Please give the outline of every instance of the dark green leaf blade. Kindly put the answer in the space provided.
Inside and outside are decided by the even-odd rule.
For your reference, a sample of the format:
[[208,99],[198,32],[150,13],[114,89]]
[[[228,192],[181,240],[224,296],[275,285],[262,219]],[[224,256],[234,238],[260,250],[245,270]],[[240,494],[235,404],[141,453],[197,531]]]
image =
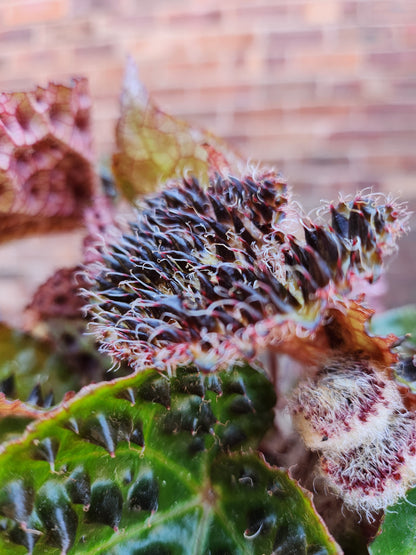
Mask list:
[[[393,555],[409,555],[416,554],[416,548],[414,540],[416,532],[416,487],[408,492],[406,499],[391,507],[386,514],[379,534],[370,547],[370,554],[375,555],[382,555],[386,553]],[[407,336],[405,341],[398,348],[401,360],[397,368],[397,379],[408,386],[414,394],[416,390],[415,381],[416,373],[412,361],[416,345],[416,305],[410,305],[390,310],[373,318],[371,329],[378,334],[394,334],[399,337]]]
[[405,500],[391,507],[385,516],[380,533],[369,547],[370,555],[412,555],[416,554],[415,536],[416,532],[416,488],[409,491]]
[[[248,366],[216,375],[216,384],[191,369],[170,378],[152,371],[86,387],[74,398],[46,415],[30,428],[20,440],[7,445],[0,456],[0,514],[4,517],[0,543],[0,551],[37,554],[70,553],[176,554],[227,553],[238,555],[280,552],[288,546],[303,546],[307,552],[337,553],[337,547],[328,536],[309,499],[283,471],[269,467],[252,449],[256,447],[273,420],[274,396],[267,378]],[[232,443],[224,441],[230,428],[241,431]]]
[[394,309],[393,309],[377,315],[372,318],[371,327],[373,332],[378,335],[387,335],[391,333],[400,336],[410,334],[409,341],[416,346],[416,305],[409,305]]

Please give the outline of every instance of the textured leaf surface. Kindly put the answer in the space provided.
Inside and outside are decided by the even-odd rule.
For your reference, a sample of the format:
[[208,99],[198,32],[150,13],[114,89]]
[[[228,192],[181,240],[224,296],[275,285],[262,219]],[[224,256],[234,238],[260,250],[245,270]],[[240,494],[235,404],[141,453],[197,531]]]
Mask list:
[[49,414],[30,429],[20,441],[9,444],[0,456],[0,511],[3,516],[0,551],[22,553],[29,551],[35,553],[199,554],[330,553],[337,553],[337,547],[328,537],[308,498],[284,472],[270,467],[249,449],[256,446],[272,422],[274,399],[268,379],[246,366],[224,374],[204,377],[193,371],[181,371],[171,380],[150,370],[139,375],[85,388],[75,399]]
[[396,377],[398,381],[406,386],[410,391],[406,394],[409,407],[416,411],[416,305],[409,305],[388,311],[375,317],[372,322],[372,330],[380,334],[392,333],[400,339],[396,347],[400,360],[396,367]]
[[[380,533],[371,546],[370,551],[371,555],[383,555],[387,553],[393,555],[410,555],[416,553],[415,541],[416,529],[416,487],[408,492],[406,499],[390,508],[385,517]],[[375,317],[372,322],[372,331],[381,334],[392,333],[400,337],[410,334],[408,338],[399,348],[401,359],[397,367],[397,377],[399,381],[407,385],[414,394],[416,390],[416,369],[413,363],[416,344],[416,306],[412,305],[388,311]],[[407,394],[414,409],[415,405],[414,395]]]
[[371,555],[412,555],[416,554],[415,536],[416,532],[416,488],[407,493],[406,499],[390,508],[386,515],[379,534],[371,545],[369,549]]
[[113,169],[117,184],[123,193],[132,202],[138,195],[155,190],[158,185],[169,179],[191,174],[206,182],[209,172],[233,168],[242,161],[224,142],[211,134],[192,127],[187,123],[161,111],[151,99],[143,85],[139,80],[134,62],[130,59],[127,66],[121,105],[121,114],[118,124],[116,134],[118,150],[113,157]]
[[81,222],[83,210],[90,200],[93,192],[92,154],[89,121],[90,100],[85,79],[76,79],[71,87],[49,83],[47,88],[39,87],[31,92],[4,93],[0,95],[0,242],[32,233],[72,228]]
[[[18,398],[22,400],[28,400],[31,394],[35,402],[33,388],[38,385],[37,399],[46,397],[52,390],[56,401],[60,400],[66,392],[72,389],[77,389],[77,375],[68,375],[66,364],[53,350],[52,346],[45,341],[39,340],[23,332],[9,328],[5,324],[0,324],[0,389],[8,398]],[[34,402],[34,404],[43,404]]]
[[79,275],[81,268],[80,266],[69,268],[63,268],[59,269],[43,283],[37,289],[30,303],[26,308],[26,327],[32,328],[37,324],[52,319],[81,319],[82,313],[83,301],[80,295],[80,288],[83,284]]
[[0,324],[0,392],[3,396],[0,400],[0,442],[22,430],[28,418],[36,418],[38,411],[34,407],[49,407],[61,401],[66,392],[78,390],[93,379],[101,379],[108,366],[108,360],[94,350],[90,338],[81,336],[79,330],[69,322],[59,320],[53,322],[54,341],[36,338],[27,333]]
[[291,211],[289,194],[281,176],[268,172],[256,176],[216,178],[205,188],[193,178],[169,184],[164,190],[141,201],[136,217],[118,238],[109,239],[101,254],[101,259],[88,270],[91,278],[89,309],[93,319],[92,328],[105,351],[118,360],[125,360],[134,370],[139,368],[194,363],[210,371],[232,360],[252,358],[267,345],[310,362],[312,354],[325,357],[329,348],[351,352],[364,349],[379,352],[379,341],[370,339],[363,327],[366,315],[361,306],[345,299],[353,274],[373,281],[380,274],[384,255],[391,251],[404,228],[406,215],[390,204],[378,205],[373,198],[357,197],[330,207],[331,225],[317,225],[311,221],[303,222],[305,237],[303,241],[287,232],[286,214]]

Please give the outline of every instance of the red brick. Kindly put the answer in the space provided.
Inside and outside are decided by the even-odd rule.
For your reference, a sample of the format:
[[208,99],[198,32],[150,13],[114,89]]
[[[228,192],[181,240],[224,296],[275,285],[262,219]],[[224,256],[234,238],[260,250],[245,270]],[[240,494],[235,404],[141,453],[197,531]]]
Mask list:
[[340,17],[343,3],[338,0],[321,0],[319,1],[307,2],[304,9],[305,19],[308,24],[321,25],[328,25],[336,23]]
[[375,20],[379,24],[392,26],[406,24],[410,21],[414,21],[414,17],[416,16],[416,3],[410,0],[396,0],[393,2],[389,0],[373,0],[369,1],[360,1],[358,5],[358,21],[360,24],[369,23],[373,24]]
[[233,118],[233,131],[243,134],[256,135],[262,134],[266,130],[270,130],[270,128],[280,123],[284,111],[280,108],[275,108],[273,109],[259,109],[251,111],[245,110],[235,111]]
[[104,11],[108,12],[115,11],[119,9],[118,2],[113,0],[72,0],[72,10],[75,15],[83,15],[91,13],[92,17],[98,11]]
[[99,97],[100,95],[109,96],[113,98],[114,103],[118,103],[118,98],[122,85],[124,73],[124,69],[121,65],[117,65],[113,62],[107,64],[103,67],[95,68],[91,68],[88,73],[91,92],[95,97]]
[[277,31],[271,32],[267,38],[269,55],[274,52],[281,53],[287,49],[302,50],[311,45],[321,44],[323,36],[322,30],[313,30],[306,29],[302,30],[292,30],[290,31],[286,30],[279,32]]
[[198,12],[173,12],[169,14],[167,18],[169,26],[188,27],[188,26],[195,27],[208,27],[219,24],[221,22],[223,15],[219,9],[215,9],[211,10]]
[[15,0],[15,2],[8,2],[3,11],[4,24],[7,26],[18,26],[58,20],[68,14],[69,6],[69,0]]
[[416,51],[387,51],[385,52],[380,52],[372,53],[367,56],[367,61],[369,64],[382,69],[393,70],[396,72],[403,71],[413,71],[416,64]]
[[21,43],[26,44],[32,39],[33,35],[33,30],[29,28],[21,27],[7,31],[5,31],[0,33],[0,42],[3,45],[9,43],[13,44],[17,43]]
[[[285,5],[276,3],[273,5],[255,5],[237,6],[234,10],[233,16],[237,19],[243,18],[243,19],[247,18],[251,21],[265,18],[269,20],[276,17],[281,18],[294,11],[294,7],[289,4]],[[302,12],[298,8],[295,13],[298,15]]]
[[352,52],[306,52],[289,58],[288,62],[291,66],[292,70],[303,72],[310,74],[328,74],[330,71],[332,75],[337,74],[348,74],[359,71],[363,59],[360,51]]
[[350,160],[347,156],[327,155],[321,155],[319,156],[314,156],[304,157],[301,159],[301,163],[306,166],[313,166],[316,168],[321,168],[325,167],[336,168],[337,172],[340,168],[344,168],[344,169],[350,165]]
[[65,20],[45,26],[42,30],[44,35],[44,41],[48,44],[55,46],[69,45],[92,44],[96,39],[96,31],[92,21],[80,19],[70,20],[65,19]]
[[302,79],[285,80],[285,82],[277,80],[271,83],[264,84],[258,87],[260,97],[262,102],[267,104],[267,106],[273,106],[281,104],[283,102],[290,103],[294,102],[298,104],[304,102],[309,102],[317,97],[318,84],[314,79],[306,80]]
[[395,43],[393,29],[391,26],[386,25],[380,26],[380,25],[358,26],[359,40],[368,50],[373,50],[393,48]]
[[416,130],[376,129],[378,130],[366,129],[357,129],[353,130],[336,131],[330,134],[329,139],[332,141],[342,141],[351,143],[373,141],[386,142],[387,139],[393,144],[398,144],[398,141],[403,141],[403,143],[410,141],[414,142],[416,139]]
[[396,97],[399,96],[403,98],[409,99],[410,101],[415,102],[416,94],[416,78],[409,76],[407,76],[402,79],[394,82],[393,87]]
[[265,59],[265,63],[268,71],[273,72],[281,70],[285,66],[286,62],[286,56],[279,54],[272,54]]
[[351,113],[352,109],[351,105],[343,104],[344,105],[328,104],[323,105],[304,105],[293,108],[289,108],[285,110],[286,114],[304,117],[326,117],[345,116]]
[[377,168],[384,171],[389,171],[396,170],[394,171],[412,172],[412,173],[416,172],[416,158],[413,154],[409,155],[401,154],[387,154],[386,153],[382,154],[368,155],[367,160],[368,164]]
[[106,44],[94,45],[89,45],[77,47],[74,48],[74,53],[75,59],[82,60],[80,59],[93,60],[99,60],[101,61],[109,58],[114,53],[115,45],[110,43]]
[[232,23],[239,25],[248,25],[252,30],[254,26],[262,26],[264,30],[269,29],[292,27],[303,18],[302,4],[296,2],[276,3],[260,5],[249,4],[245,6],[239,4],[232,10],[228,10],[224,18],[228,24]]
[[343,99],[361,99],[363,92],[363,84],[358,78],[350,80],[338,80],[331,85],[331,95],[330,97],[332,101]]
[[347,0],[342,2],[342,16],[343,14],[342,20],[344,23],[351,22],[356,22],[358,18],[360,0]]
[[412,49],[416,48],[416,24],[412,23],[412,24],[407,25],[403,28],[395,28],[398,43],[405,49]]
[[373,104],[365,107],[364,109],[367,114],[371,116],[397,116],[401,118],[405,117],[405,122],[411,116],[416,116],[416,104],[404,103],[384,103],[382,104]]
[[[17,67],[17,73],[24,75],[31,74],[33,85],[37,84],[35,79],[39,80],[44,77],[45,72],[51,71],[51,68],[56,67],[59,61],[58,51],[51,49],[47,51],[38,49],[30,50],[25,49],[25,51],[15,54],[15,59]],[[54,78],[52,74],[50,78]]]

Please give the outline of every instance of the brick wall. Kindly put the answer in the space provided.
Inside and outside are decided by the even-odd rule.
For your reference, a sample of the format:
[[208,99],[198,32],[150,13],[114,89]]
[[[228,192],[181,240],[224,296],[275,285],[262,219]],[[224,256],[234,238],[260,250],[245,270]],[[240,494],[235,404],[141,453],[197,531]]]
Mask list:
[[[9,90],[66,79],[75,74],[88,75],[95,106],[94,129],[97,151],[102,158],[109,155],[113,142],[113,126],[118,110],[118,97],[126,54],[132,54],[138,63],[142,78],[163,109],[208,128],[231,141],[245,156],[272,163],[284,172],[308,210],[322,198],[333,198],[338,190],[348,192],[368,186],[398,193],[416,207],[416,1],[410,0],[10,0],[0,2],[0,89]],[[410,291],[411,267],[400,272],[408,281],[403,287]],[[412,235],[406,252],[408,263],[414,239]],[[410,300],[409,293],[397,302]]]

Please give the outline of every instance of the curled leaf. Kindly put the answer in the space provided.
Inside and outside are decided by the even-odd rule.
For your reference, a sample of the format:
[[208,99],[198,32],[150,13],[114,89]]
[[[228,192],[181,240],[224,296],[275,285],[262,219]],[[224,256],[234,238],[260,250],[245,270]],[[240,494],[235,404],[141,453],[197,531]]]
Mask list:
[[372,198],[358,197],[331,207],[332,225],[318,225],[311,222],[303,223],[305,240],[288,233],[287,213],[293,213],[286,185],[278,174],[267,173],[239,178],[218,176],[204,189],[194,177],[180,183],[172,183],[158,194],[145,198],[139,207],[135,221],[126,226],[126,232],[103,248],[101,259],[88,269],[91,286],[85,291],[91,302],[89,308],[93,318],[92,326],[104,350],[117,360],[124,360],[136,370],[155,365],[161,369],[194,362],[207,372],[241,359],[252,360],[266,347],[289,353],[298,358],[314,352],[323,356],[327,347],[354,352],[363,349],[390,360],[385,347],[378,353],[379,341],[370,339],[363,326],[368,316],[359,304],[344,300],[354,274],[373,281],[379,273],[382,259],[403,229],[403,215],[388,204],[377,205]]
[[117,151],[113,156],[113,170],[118,186],[127,199],[134,202],[140,194],[151,192],[161,184],[169,179],[191,174],[199,178],[206,183],[209,174],[216,171],[233,170],[243,161],[225,143],[210,133],[192,127],[187,123],[160,110],[150,97],[143,84],[139,81],[137,69],[132,59],[128,59],[123,90],[121,98],[121,115],[116,129]]

